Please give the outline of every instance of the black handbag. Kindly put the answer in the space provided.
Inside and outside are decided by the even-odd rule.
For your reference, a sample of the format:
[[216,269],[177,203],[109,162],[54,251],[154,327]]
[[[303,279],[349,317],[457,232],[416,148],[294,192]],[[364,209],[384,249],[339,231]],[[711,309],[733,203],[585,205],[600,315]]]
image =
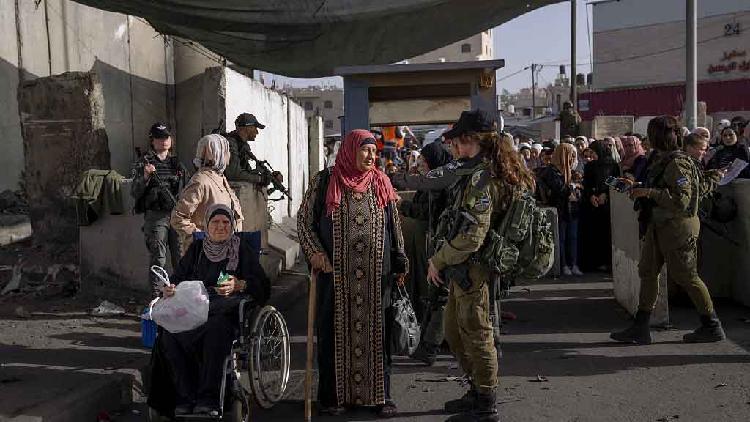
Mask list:
[[391,307],[393,315],[391,339],[392,353],[399,355],[404,355],[409,356],[415,351],[419,343],[421,335],[421,329],[409,297],[403,286],[399,285],[393,292],[393,299]]

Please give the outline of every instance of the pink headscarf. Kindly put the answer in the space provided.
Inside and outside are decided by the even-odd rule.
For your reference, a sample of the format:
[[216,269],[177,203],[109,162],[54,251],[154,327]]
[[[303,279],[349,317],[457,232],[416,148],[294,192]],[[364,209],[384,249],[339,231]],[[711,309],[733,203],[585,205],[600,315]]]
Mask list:
[[328,186],[326,198],[326,207],[328,215],[331,215],[340,204],[345,188],[358,193],[365,192],[374,183],[375,192],[379,208],[385,208],[388,202],[399,200],[389,178],[381,171],[377,167],[365,172],[360,171],[356,165],[356,156],[363,142],[371,138],[374,145],[374,136],[370,131],[358,129],[348,133],[343,141],[339,151],[332,171],[331,180]]
[[[625,136],[620,138],[623,145],[624,153],[621,163],[622,167],[626,169],[631,169],[636,159],[640,156],[646,155],[641,143],[640,139],[634,136]],[[630,148],[632,145],[634,148]],[[632,149],[636,152],[630,150]]]

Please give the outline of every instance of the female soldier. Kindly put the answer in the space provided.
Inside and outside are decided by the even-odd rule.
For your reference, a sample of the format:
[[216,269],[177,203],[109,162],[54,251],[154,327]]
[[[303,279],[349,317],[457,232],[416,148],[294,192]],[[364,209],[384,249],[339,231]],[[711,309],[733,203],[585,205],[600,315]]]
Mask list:
[[651,119],[648,125],[648,135],[656,154],[651,160],[647,173],[647,187],[631,189],[631,199],[642,198],[640,209],[642,219],[648,212],[647,227],[639,265],[639,274],[641,281],[639,304],[633,325],[626,330],[612,333],[610,337],[614,340],[627,343],[648,344],[652,341],[649,328],[650,315],[658,297],[658,277],[664,262],[670,277],[685,289],[700,314],[701,327],[683,337],[684,342],[713,342],[723,340],[726,336],[715,313],[711,297],[697,270],[697,243],[700,227],[698,208],[702,196],[714,189],[721,177],[720,171],[703,173],[689,156],[678,150],[681,143],[680,128],[675,118],[667,115]]
[[450,227],[446,232],[438,229],[438,236],[442,238],[442,243],[428,263],[428,280],[437,286],[450,282],[448,302],[445,311],[445,338],[464,371],[470,378],[471,388],[462,398],[447,402],[444,409],[449,413],[465,413],[456,418],[471,417],[478,421],[499,421],[495,403],[495,392],[497,385],[497,357],[490,318],[490,300],[489,293],[490,271],[470,258],[480,249],[491,226],[501,220],[509,206],[514,195],[533,189],[533,177],[508,142],[503,142],[495,130],[494,120],[482,111],[463,112],[458,122],[443,136],[457,139],[457,158],[466,160],[462,169],[466,170],[451,192],[450,206],[441,217],[441,227],[445,220]]

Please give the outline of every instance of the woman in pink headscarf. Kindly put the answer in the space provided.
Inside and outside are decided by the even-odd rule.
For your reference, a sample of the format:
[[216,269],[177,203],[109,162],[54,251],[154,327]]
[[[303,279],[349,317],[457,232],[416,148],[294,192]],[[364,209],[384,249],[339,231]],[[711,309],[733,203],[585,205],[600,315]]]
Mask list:
[[390,341],[391,313],[387,311],[391,304],[391,292],[395,283],[402,283],[408,267],[396,204],[398,198],[387,176],[376,168],[376,142],[374,136],[367,130],[354,130],[345,136],[333,168],[324,170],[314,177],[302,202],[298,215],[298,232],[301,246],[313,271],[318,273],[318,309],[317,334],[319,378],[318,407],[322,413],[339,414],[350,406],[373,406],[383,418],[392,416],[398,411],[390,395],[390,374],[391,360]]
[[621,138],[623,149],[623,155],[621,165],[622,173],[628,177],[628,176],[637,181],[644,181],[645,173],[647,166],[647,157],[641,143],[640,139],[634,136],[625,136]]

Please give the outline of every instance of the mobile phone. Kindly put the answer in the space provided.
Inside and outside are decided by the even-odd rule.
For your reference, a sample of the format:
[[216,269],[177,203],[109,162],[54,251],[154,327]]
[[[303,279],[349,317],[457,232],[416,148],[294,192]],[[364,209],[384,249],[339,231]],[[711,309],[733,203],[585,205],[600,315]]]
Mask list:
[[605,184],[613,188],[617,191],[623,193],[627,192],[640,184],[638,183],[631,185],[623,179],[610,176],[605,180]]

